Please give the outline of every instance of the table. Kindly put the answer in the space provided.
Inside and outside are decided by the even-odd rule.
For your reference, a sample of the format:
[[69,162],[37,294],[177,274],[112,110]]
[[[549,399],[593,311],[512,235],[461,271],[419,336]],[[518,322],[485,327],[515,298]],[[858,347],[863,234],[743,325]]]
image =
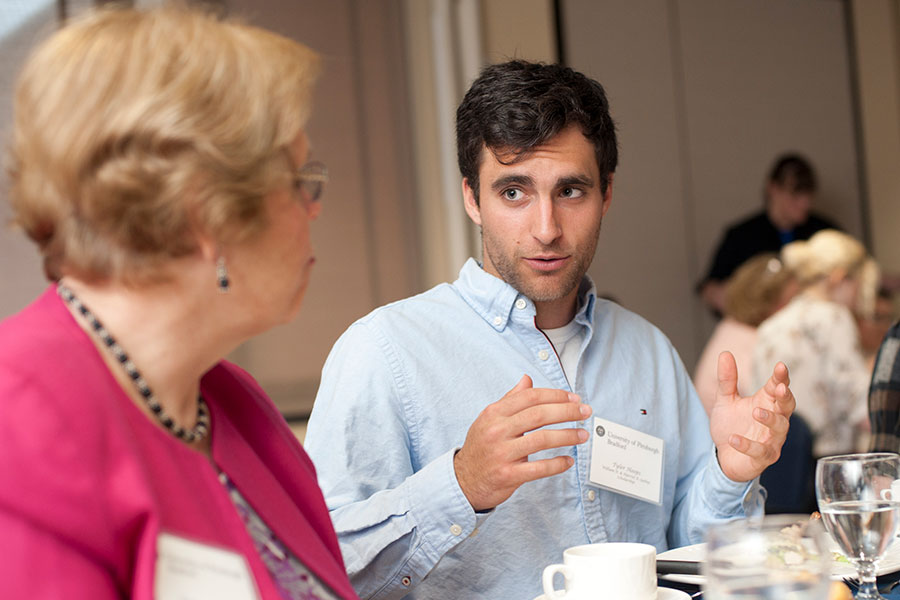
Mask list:
[[[888,600],[900,600],[900,571],[887,574],[877,577],[877,585],[881,594]],[[677,589],[687,593],[696,600],[702,600],[702,594],[699,586],[685,583],[677,582],[662,578],[658,578],[658,586]],[[854,594],[856,590],[852,582],[849,585]]]

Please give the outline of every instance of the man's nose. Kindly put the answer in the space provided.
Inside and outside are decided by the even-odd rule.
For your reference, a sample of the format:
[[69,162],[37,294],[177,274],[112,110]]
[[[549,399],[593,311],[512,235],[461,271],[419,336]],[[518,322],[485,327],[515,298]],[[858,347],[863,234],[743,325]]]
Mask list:
[[542,197],[536,204],[532,233],[535,238],[544,245],[549,245],[555,241],[560,236],[562,232],[558,218],[556,205],[550,197]]

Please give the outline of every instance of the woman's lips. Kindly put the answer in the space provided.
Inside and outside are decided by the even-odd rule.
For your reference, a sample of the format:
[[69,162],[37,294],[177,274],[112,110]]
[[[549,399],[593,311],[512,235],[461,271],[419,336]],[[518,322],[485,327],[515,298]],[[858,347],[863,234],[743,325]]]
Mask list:
[[569,257],[548,257],[546,258],[524,258],[525,262],[533,269],[546,272],[554,271],[562,268],[569,259]]

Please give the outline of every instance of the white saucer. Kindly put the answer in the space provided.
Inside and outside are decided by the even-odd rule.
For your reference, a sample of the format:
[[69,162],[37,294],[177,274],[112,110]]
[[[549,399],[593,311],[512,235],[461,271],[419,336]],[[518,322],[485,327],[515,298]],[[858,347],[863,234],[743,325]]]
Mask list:
[[[685,592],[683,591],[665,587],[658,587],[657,596],[657,600],[690,600],[690,596]],[[541,594],[533,600],[548,600],[548,596]]]
[[690,595],[684,591],[665,587],[658,587],[657,600],[690,600]]

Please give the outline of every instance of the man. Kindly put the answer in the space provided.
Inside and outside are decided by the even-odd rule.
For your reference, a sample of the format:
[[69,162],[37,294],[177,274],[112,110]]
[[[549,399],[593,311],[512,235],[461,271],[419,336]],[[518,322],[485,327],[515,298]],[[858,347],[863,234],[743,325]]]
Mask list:
[[806,159],[797,154],[785,154],[778,158],[772,168],[765,187],[765,209],[728,228],[715,254],[707,276],[697,287],[701,298],[710,309],[719,315],[723,312],[725,282],[738,267],[751,257],[763,252],[778,252],[783,245],[796,240],[806,240],[819,230],[837,228],[831,221],[809,212],[817,187],[815,171]]
[[559,560],[565,547],[591,542],[638,541],[665,548],[701,541],[707,523],[741,515],[761,498],[753,479],[777,458],[794,404],[783,364],[753,398],[738,398],[733,357],[723,354],[712,428],[674,349],[660,332],[638,316],[599,298],[586,272],[594,255],[602,218],[610,206],[617,155],[615,131],[601,85],[565,67],[514,61],[485,68],[457,110],[457,142],[466,211],[483,232],[483,267],[470,258],[454,285],[442,284],[421,295],[380,308],[351,326],[335,345],[326,365],[304,445],[315,460],[351,579],[362,598],[532,598],[540,592],[540,569]]

